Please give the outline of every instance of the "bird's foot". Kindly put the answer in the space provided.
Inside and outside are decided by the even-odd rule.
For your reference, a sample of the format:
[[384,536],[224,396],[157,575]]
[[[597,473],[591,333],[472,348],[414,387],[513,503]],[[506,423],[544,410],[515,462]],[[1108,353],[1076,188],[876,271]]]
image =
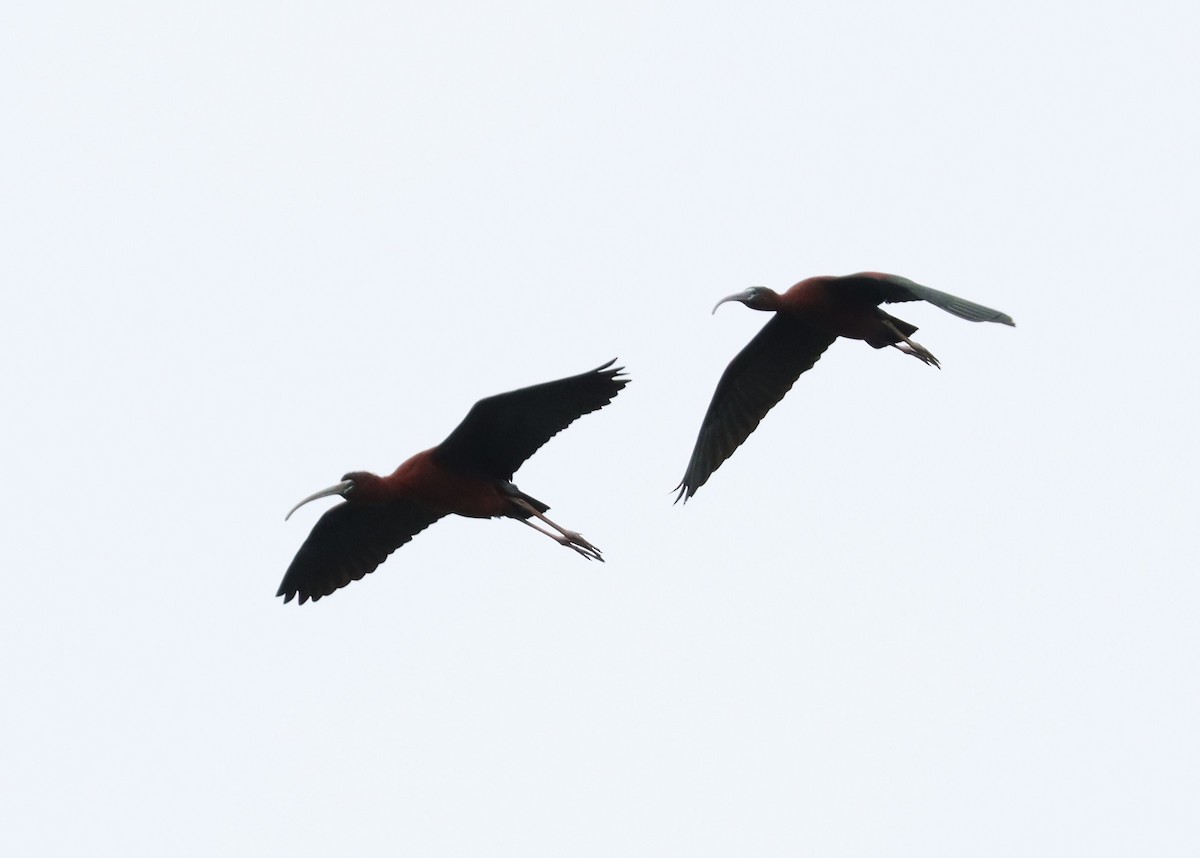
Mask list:
[[913,341],[909,340],[906,344],[895,344],[895,347],[904,353],[911,355],[917,358],[927,365],[931,365],[940,369],[940,362],[928,349]]
[[570,548],[591,561],[593,559],[604,563],[601,551],[585,539],[579,533],[572,531],[563,531],[562,536],[555,536],[556,541],[560,544]]
[[891,344],[896,348],[901,351],[917,358],[926,364],[940,369],[940,363],[930,351],[904,334],[890,319],[885,318],[883,322],[886,327],[890,329],[899,341]]
[[589,560],[597,560],[604,563],[600,550],[590,543],[579,533],[565,529],[551,521],[533,507],[518,499],[518,504],[534,516],[552,527],[553,531],[547,529],[526,518],[518,518],[517,520],[553,539],[560,544],[571,549]]

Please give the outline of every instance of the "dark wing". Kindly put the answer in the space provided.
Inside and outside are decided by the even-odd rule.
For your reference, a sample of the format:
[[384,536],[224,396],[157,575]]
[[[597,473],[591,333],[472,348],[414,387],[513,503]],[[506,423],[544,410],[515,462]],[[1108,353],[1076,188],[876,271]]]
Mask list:
[[629,381],[619,375],[624,368],[609,369],[615,360],[590,372],[512,391],[483,399],[475,404],[466,417],[435,451],[437,461],[456,470],[510,481],[517,468],[548,440],[581,416],[599,409],[610,402]]
[[676,500],[689,498],[708,480],[711,475],[749,436],[772,407],[779,402],[801,374],[812,367],[837,337],[813,328],[794,317],[777,314],[730,363],[719,381],[701,427]]
[[947,293],[921,285],[901,276],[869,272],[862,272],[836,280],[838,289],[860,290],[876,304],[923,300],[961,318],[977,322],[994,322],[1015,326],[1011,317],[1004,313]]
[[311,598],[314,602],[375,570],[391,553],[409,541],[418,533],[445,515],[410,501],[392,501],[377,505],[341,503],[322,515],[290,565],[276,595],[283,596],[285,604],[298,594],[300,604]]

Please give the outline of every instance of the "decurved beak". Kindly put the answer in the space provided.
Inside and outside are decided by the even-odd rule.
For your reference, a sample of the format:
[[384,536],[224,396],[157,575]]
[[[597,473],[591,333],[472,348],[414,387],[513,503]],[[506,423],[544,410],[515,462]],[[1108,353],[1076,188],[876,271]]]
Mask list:
[[748,297],[748,290],[744,290],[744,291],[728,296],[722,299],[713,307],[712,314],[715,314],[717,308],[721,305],[728,302],[745,302]]
[[285,522],[298,509],[309,502],[323,497],[335,495],[343,495],[354,487],[354,480],[344,480],[335,485],[317,492],[307,497],[294,506],[285,517]]

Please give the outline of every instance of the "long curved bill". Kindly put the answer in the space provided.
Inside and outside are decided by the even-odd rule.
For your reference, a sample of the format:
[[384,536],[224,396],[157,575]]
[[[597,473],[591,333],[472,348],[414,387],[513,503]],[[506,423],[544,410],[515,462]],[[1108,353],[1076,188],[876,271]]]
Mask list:
[[309,502],[323,497],[335,495],[344,495],[348,490],[354,486],[354,480],[344,480],[335,485],[317,492],[307,497],[294,506],[285,517],[285,521],[289,519],[292,514],[301,507]]
[[715,314],[717,308],[724,303],[729,302],[744,302],[748,297],[748,290],[743,291],[726,297],[717,302],[717,304],[713,306],[712,314]]

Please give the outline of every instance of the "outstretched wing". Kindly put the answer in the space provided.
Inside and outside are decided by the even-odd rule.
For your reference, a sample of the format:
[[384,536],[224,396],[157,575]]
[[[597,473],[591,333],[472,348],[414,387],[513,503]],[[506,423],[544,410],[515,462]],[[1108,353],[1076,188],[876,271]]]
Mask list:
[[375,570],[391,553],[409,541],[418,533],[446,514],[431,510],[412,501],[393,501],[377,505],[341,503],[322,515],[290,565],[276,595],[284,597],[285,604],[298,594],[300,605],[309,599],[318,600]]
[[779,402],[801,374],[812,367],[837,336],[817,330],[792,316],[777,313],[730,363],[721,377],[703,421],[676,500],[689,498],[708,480],[711,475],[749,436],[772,407]]
[[1015,326],[1013,319],[1004,313],[956,296],[917,283],[901,276],[870,272],[864,272],[840,278],[836,281],[838,289],[860,290],[876,304],[923,300],[961,318],[977,322],[993,322]]
[[488,397],[476,403],[465,418],[435,451],[437,462],[456,470],[509,481],[519,466],[552,437],[583,415],[597,410],[609,403],[628,382],[627,378],[618,376],[624,368],[610,369],[615,360],[589,372]]

